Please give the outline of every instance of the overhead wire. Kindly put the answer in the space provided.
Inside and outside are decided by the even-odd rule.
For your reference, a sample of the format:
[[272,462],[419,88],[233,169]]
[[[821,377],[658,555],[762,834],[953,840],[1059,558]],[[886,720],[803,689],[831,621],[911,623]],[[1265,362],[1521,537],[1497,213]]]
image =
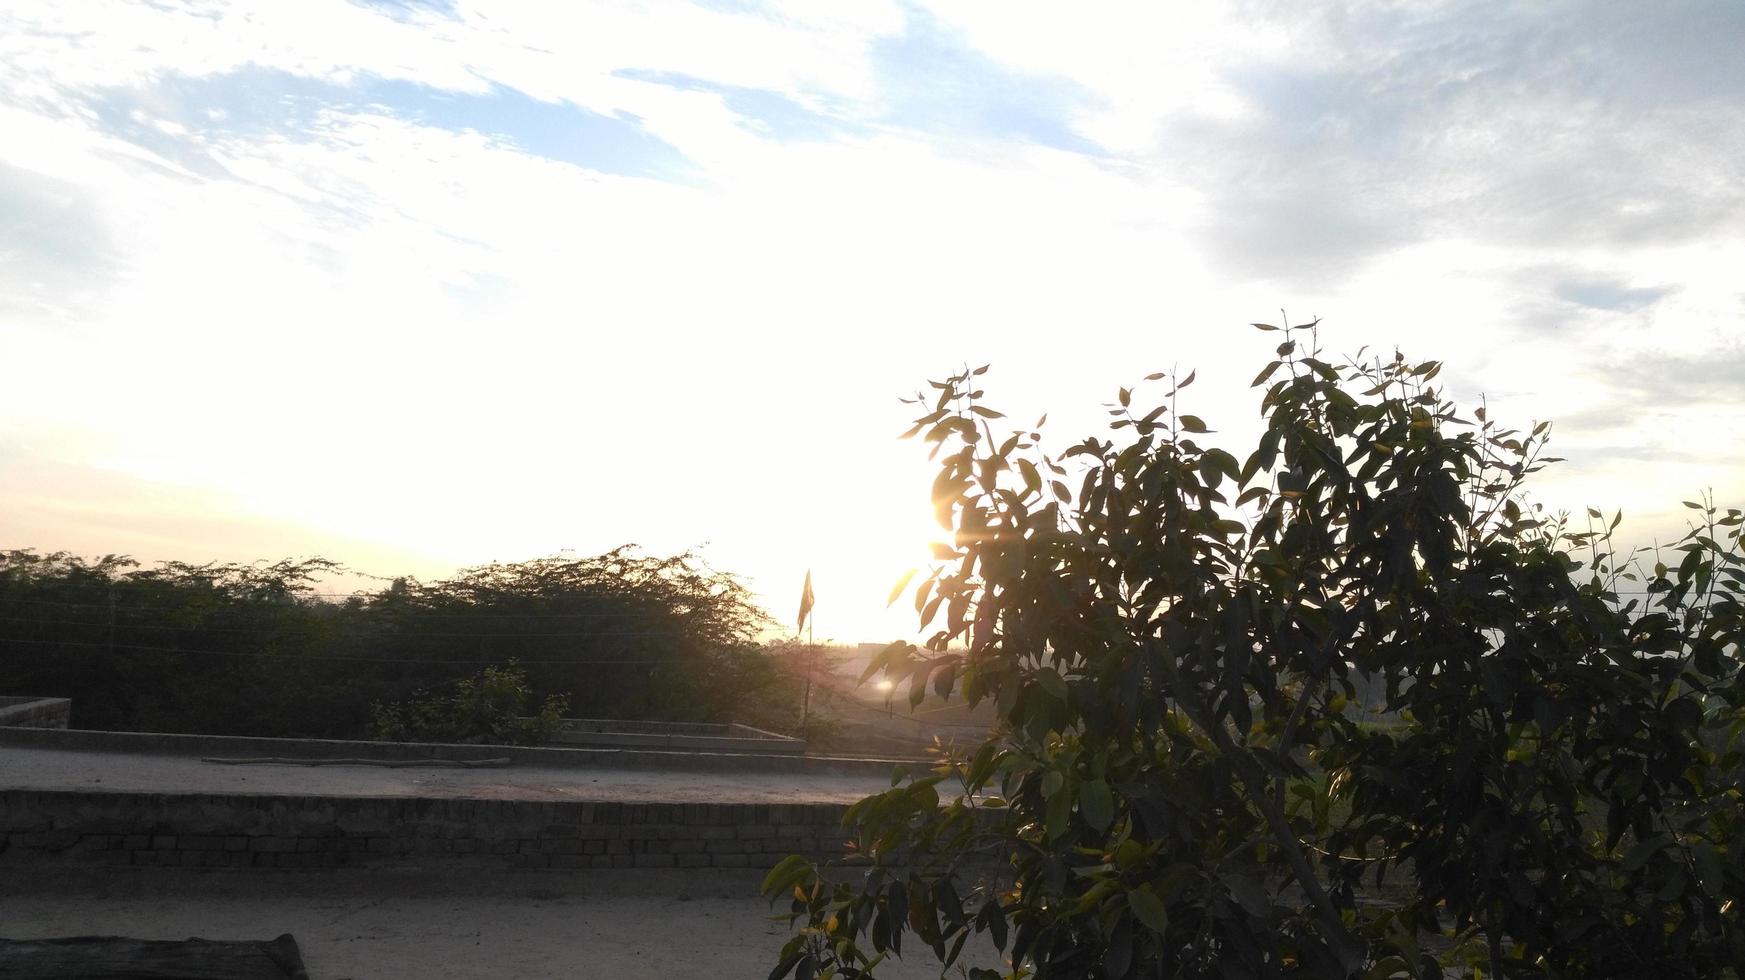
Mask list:
[[[0,639],[0,646],[23,644],[42,646],[144,651],[172,655],[217,656],[222,657],[272,659],[284,661],[322,661],[397,664],[500,664],[511,658],[405,658],[363,657],[317,654],[170,648],[137,644],[52,640],[7,639]],[[705,658],[605,659],[532,659],[512,658],[522,665],[561,665],[570,666],[593,665],[647,665],[697,664]]]
[[[538,618],[654,618],[685,617],[688,612],[653,612],[637,610],[625,610],[549,613],[429,612],[426,607],[407,605],[404,611],[425,618],[480,619],[492,618],[511,619]],[[75,602],[52,600],[14,598],[0,594],[0,607],[11,604],[73,608],[107,609],[112,606],[109,601]],[[130,602],[114,607],[120,609],[167,611],[184,611],[188,608],[186,604],[173,605],[167,604]],[[371,611],[380,613],[379,609]]]
[[[469,639],[492,638],[572,638],[651,636],[671,636],[685,634],[685,630],[674,628],[658,630],[608,630],[577,632],[470,632],[436,631],[386,632],[367,637],[371,639],[390,640],[426,638],[464,638]],[[280,628],[256,627],[234,627],[210,624],[176,625],[129,623],[52,621],[14,617],[0,617],[0,622],[30,623],[50,628],[73,627],[125,630],[165,630],[273,634],[284,634],[291,631]]]
[[[216,580],[192,580],[134,581],[117,579],[68,586],[96,591],[195,588],[205,587],[216,593],[225,588],[245,593],[251,591],[247,583],[222,583]],[[416,598],[422,595],[443,594],[435,591],[438,586],[419,586],[398,593],[390,589],[331,592],[308,590],[294,587],[275,590],[263,588],[252,589],[255,593],[273,592],[280,598],[295,599],[308,598],[353,599]],[[487,587],[469,588],[463,583],[440,583],[459,593],[487,596],[502,594],[516,596],[503,590]],[[586,598],[612,601],[622,597],[609,594]],[[598,588],[602,583],[583,583],[582,588]],[[44,581],[64,581],[45,576]]]

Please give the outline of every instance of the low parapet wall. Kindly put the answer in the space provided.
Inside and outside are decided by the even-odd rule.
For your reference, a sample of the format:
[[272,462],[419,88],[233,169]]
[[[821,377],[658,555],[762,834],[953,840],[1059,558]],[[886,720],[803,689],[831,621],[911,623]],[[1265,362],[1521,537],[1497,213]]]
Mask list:
[[806,741],[734,723],[722,724],[624,721],[595,719],[563,719],[562,726],[552,738],[553,744],[568,746],[651,749],[669,751],[764,755],[802,755],[806,748]]
[[365,758],[384,760],[440,759],[462,761],[508,758],[517,766],[564,768],[604,767],[715,772],[773,772],[888,776],[894,765],[917,761],[731,752],[690,752],[629,748],[531,747],[421,743],[364,742],[316,739],[290,739],[150,733],[0,728],[0,748],[10,745],[51,749],[204,757],[289,757],[318,759]]
[[735,723],[678,722],[582,718],[561,718],[563,729],[583,732],[616,733],[715,737],[719,736],[767,739],[789,739],[790,737]]
[[793,852],[821,858],[842,854],[844,804],[730,804],[541,802],[497,800],[114,793],[10,790],[0,793],[0,867],[115,866],[266,868],[767,868]]
[[0,727],[6,727],[65,730],[69,726],[71,703],[70,699],[23,696],[0,696]]

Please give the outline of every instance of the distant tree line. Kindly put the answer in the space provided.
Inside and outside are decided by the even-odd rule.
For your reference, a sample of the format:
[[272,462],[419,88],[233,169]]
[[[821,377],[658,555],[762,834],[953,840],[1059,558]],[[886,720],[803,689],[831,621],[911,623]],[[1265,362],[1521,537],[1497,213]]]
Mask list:
[[120,555],[88,560],[65,553],[0,550],[0,692],[73,698],[73,725],[82,728],[301,737],[362,737],[370,726],[372,704],[398,702],[476,675],[487,666],[519,660],[534,698],[567,694],[572,716],[740,722],[786,730],[798,722],[802,681],[759,641],[771,623],[742,582],[688,554],[654,558],[627,546],[592,558],[562,556],[469,568],[438,582],[399,577],[380,590],[338,596],[318,590],[343,568],[322,558],[251,564],[164,563],[148,568]]

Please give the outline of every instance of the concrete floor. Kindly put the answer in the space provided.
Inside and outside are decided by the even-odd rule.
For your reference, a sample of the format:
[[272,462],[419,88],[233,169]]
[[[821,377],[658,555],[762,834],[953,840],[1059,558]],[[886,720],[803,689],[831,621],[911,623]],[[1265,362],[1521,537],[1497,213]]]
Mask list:
[[[19,939],[98,934],[150,939],[269,939],[287,931],[295,936],[312,980],[427,980],[538,980],[542,978],[754,978],[766,976],[789,933],[785,922],[770,921],[772,908],[756,895],[760,873],[617,871],[597,873],[502,874],[489,879],[348,873],[81,875],[33,884],[13,877],[0,885],[0,937]],[[880,978],[910,980],[941,975],[929,952],[917,946],[908,961],[880,967]],[[981,948],[976,965],[995,966],[999,958],[991,948]]]
[[[312,980],[612,978],[751,978],[767,976],[789,934],[786,923],[769,921],[774,910],[757,894],[762,871],[432,872],[363,871],[247,872],[59,868],[0,874],[0,938],[28,939],[85,935],[116,935],[144,939],[270,939],[288,931],[297,939]],[[889,778],[775,773],[709,773],[605,769],[394,769],[362,766],[224,765],[189,758],[0,747],[0,789],[507,799],[570,801],[761,803],[852,802],[889,787]],[[909,960],[880,967],[879,977],[894,980],[940,976],[929,952],[916,946]],[[976,965],[998,965],[993,949],[973,946]]]

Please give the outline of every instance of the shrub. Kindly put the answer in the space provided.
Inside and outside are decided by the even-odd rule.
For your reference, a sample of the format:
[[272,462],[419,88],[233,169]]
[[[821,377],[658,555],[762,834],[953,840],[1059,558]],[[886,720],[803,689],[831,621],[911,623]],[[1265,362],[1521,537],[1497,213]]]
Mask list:
[[528,716],[531,695],[524,668],[514,660],[506,665],[487,667],[477,676],[456,681],[447,695],[432,695],[421,691],[407,702],[371,705],[370,738],[383,741],[482,744],[537,745],[545,743],[559,730],[568,706],[568,696],[548,695],[537,713]]

